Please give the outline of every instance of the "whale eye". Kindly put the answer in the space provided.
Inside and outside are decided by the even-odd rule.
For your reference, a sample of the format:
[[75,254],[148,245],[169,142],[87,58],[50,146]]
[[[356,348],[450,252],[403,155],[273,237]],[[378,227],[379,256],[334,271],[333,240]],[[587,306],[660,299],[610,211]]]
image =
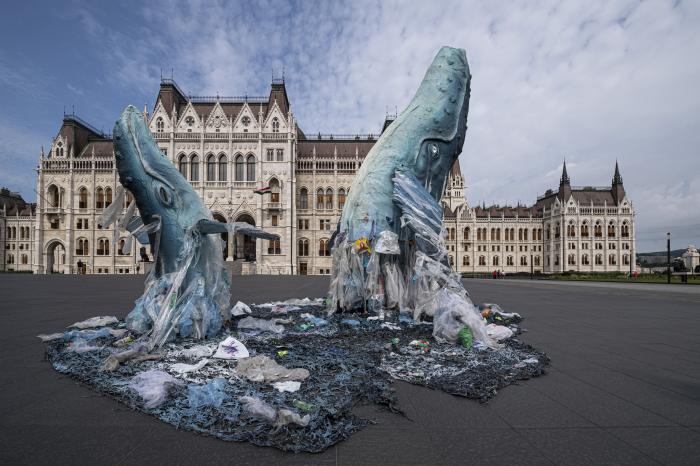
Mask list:
[[428,146],[428,153],[433,159],[437,159],[439,155],[439,149],[437,145],[431,142]]
[[172,202],[172,198],[170,194],[166,189],[165,187],[161,186],[160,186],[158,190],[158,194],[160,199],[165,205],[170,206]]

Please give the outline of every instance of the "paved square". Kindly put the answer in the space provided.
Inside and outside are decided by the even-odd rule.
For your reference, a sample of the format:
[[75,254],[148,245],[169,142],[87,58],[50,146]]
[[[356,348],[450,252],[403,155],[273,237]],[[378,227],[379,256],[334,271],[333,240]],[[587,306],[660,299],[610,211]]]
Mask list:
[[[225,442],[178,430],[150,416],[133,412],[119,403],[98,394],[55,372],[44,358],[38,333],[54,332],[78,320],[96,315],[125,316],[143,289],[143,277],[0,275],[0,317],[3,321],[0,387],[0,463],[5,464],[155,464],[209,463],[230,464],[266,463],[501,464],[505,463],[528,464],[694,464],[700,455],[700,287],[495,280],[465,282],[475,302],[493,302],[525,316],[523,340],[548,353],[553,361],[548,375],[506,388],[486,405],[403,383],[396,383],[399,399],[408,419],[364,406],[357,412],[378,422],[321,454],[293,454],[247,444]],[[329,279],[321,277],[250,277],[236,277],[232,284],[234,301],[259,302],[296,297],[324,296]]]

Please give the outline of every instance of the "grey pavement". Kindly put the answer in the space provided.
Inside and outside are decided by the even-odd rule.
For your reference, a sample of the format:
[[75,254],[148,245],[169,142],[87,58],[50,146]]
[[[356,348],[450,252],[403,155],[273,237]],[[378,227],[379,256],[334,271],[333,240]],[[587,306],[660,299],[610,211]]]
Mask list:
[[[143,289],[142,277],[0,275],[1,362],[0,381],[0,464],[269,464],[288,463],[319,464],[698,464],[700,446],[700,294],[648,285],[559,283],[518,280],[468,280],[466,284],[476,302],[494,302],[525,316],[523,339],[551,355],[552,366],[548,374],[503,390],[487,405],[404,383],[395,384],[406,418],[369,407],[358,407],[358,413],[377,422],[321,454],[293,454],[247,444],[225,442],[177,429],[96,393],[55,372],[44,358],[43,344],[34,335],[58,330],[78,320],[96,315],[124,316]],[[329,279],[322,277],[236,277],[233,282],[233,300],[259,302],[296,297],[324,295]]]

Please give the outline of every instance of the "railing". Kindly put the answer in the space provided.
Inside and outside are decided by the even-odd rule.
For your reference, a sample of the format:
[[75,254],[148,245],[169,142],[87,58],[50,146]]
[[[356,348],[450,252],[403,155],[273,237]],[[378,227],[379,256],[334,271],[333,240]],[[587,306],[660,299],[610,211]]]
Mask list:
[[243,132],[245,133],[232,133],[232,137],[233,139],[254,140],[258,139],[258,133],[256,132],[252,133],[248,132]]
[[46,170],[70,170],[70,160],[44,160],[42,166],[42,168]]
[[269,99],[264,96],[250,96],[246,95],[240,96],[221,96],[217,95],[213,96],[200,96],[188,95],[187,98],[192,102],[214,102],[216,101],[224,103],[242,103],[246,102],[251,103],[267,103]]
[[247,189],[255,188],[257,184],[256,181],[233,181],[233,187],[236,188],[249,188]]
[[189,181],[192,187],[195,188],[199,188],[201,184],[201,182],[200,181]]
[[319,133],[314,135],[307,135],[307,140],[356,140],[358,141],[363,140],[367,140],[372,141],[376,139],[376,135],[369,133],[371,134],[323,134]]
[[73,163],[73,169],[82,170],[91,170],[92,168],[92,161],[86,160],[74,160]]
[[153,137],[156,139],[169,139],[169,133],[163,132],[154,132],[156,133],[152,133]]
[[196,140],[200,140],[200,133],[188,132],[184,132],[186,133],[175,133],[174,136],[175,139]]
[[54,213],[61,214],[65,213],[65,212],[63,207],[47,207],[44,209],[45,213]]
[[228,183],[227,181],[206,181],[205,183],[205,187],[222,188],[226,188]]
[[213,140],[227,140],[228,138],[228,133],[205,133],[204,135],[204,139]]
[[287,139],[287,133],[263,133],[263,139],[267,139],[280,140],[280,139],[285,140]]
[[285,205],[281,202],[266,202],[265,204],[265,208],[269,210],[279,210],[283,208],[284,206]]

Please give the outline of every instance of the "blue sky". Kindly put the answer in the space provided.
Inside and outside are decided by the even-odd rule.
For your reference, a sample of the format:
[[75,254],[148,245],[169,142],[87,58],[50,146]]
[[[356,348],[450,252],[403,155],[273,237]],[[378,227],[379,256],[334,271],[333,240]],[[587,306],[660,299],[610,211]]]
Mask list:
[[683,1],[489,2],[447,1],[219,2],[198,1],[180,2],[12,2],[4,6],[0,24],[0,183],[34,200],[35,168],[41,145],[49,146],[61,123],[64,107],[106,131],[126,104],[153,106],[162,68],[189,93],[199,95],[267,95],[273,68],[279,76],[283,67],[293,109],[304,132],[378,132],[387,108],[406,106],[432,58],[442,44],[466,48],[473,76],[469,129],[461,160],[470,204],[531,202],[548,187],[556,188],[564,156],[573,185],[609,185],[616,158],[637,212],[638,251],[663,249],[666,230],[674,234],[674,248],[700,242],[700,49],[700,2]]

